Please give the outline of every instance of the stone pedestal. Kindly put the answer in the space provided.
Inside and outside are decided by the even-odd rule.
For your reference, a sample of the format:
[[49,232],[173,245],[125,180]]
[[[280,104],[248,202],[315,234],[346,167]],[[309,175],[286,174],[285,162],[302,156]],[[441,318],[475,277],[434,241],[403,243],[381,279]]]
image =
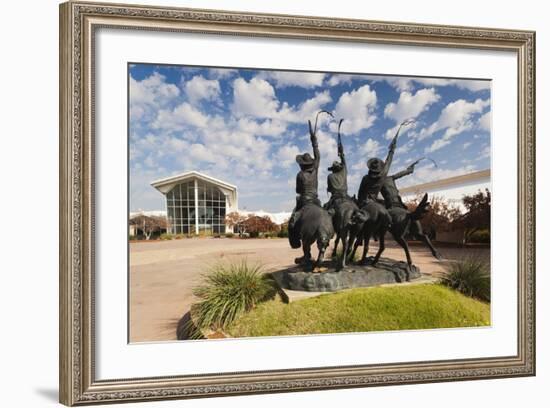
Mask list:
[[339,271],[336,270],[332,262],[326,262],[323,266],[324,272],[308,272],[300,265],[281,271],[272,273],[274,277],[282,288],[297,291],[320,292],[329,292],[359,287],[367,287],[385,284],[398,283],[407,281],[407,271],[408,273],[408,280],[413,280],[421,277],[421,272],[415,265],[409,268],[405,262],[400,262],[385,258],[381,258],[376,266],[366,265],[351,264]]

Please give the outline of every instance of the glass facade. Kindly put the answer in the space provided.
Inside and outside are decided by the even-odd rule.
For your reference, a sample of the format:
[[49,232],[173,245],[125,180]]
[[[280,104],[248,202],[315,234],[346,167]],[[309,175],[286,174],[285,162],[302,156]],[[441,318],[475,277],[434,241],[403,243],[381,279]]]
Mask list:
[[198,231],[203,233],[210,234],[225,233],[226,198],[219,188],[213,185],[199,181],[191,181],[176,185],[175,187],[166,194],[168,220],[170,224],[170,232],[173,234],[195,234],[197,230],[196,226],[198,220]]

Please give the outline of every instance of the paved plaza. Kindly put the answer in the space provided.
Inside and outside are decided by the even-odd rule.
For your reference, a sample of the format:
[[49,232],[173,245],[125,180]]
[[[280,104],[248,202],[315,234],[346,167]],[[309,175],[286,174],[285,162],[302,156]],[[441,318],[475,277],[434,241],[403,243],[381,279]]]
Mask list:
[[[178,321],[195,300],[191,290],[201,283],[201,277],[210,266],[222,261],[233,261],[245,258],[250,262],[261,262],[266,272],[283,269],[292,266],[294,258],[301,255],[301,250],[290,249],[288,239],[191,238],[187,239],[164,241],[136,242],[130,244],[130,342],[176,340],[176,328]],[[442,270],[444,264],[434,259],[426,248],[412,243],[411,252],[414,262],[425,274],[433,274]],[[459,259],[469,255],[481,256],[489,261],[490,253],[489,248],[471,249],[439,247],[439,250],[446,259]],[[405,260],[404,252],[390,240],[383,256],[397,260]],[[377,248],[375,242],[370,249],[369,254],[374,254]],[[317,252],[315,247],[313,253],[314,257]],[[332,253],[332,246],[328,253]]]

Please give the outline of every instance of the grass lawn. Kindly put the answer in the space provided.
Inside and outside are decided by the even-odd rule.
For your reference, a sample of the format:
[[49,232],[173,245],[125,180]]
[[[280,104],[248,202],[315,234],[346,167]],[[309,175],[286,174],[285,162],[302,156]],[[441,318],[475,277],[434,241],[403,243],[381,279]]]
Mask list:
[[272,300],[261,304],[235,321],[225,331],[234,337],[320,334],[396,330],[485,326],[490,324],[490,305],[463,295],[456,291],[438,284],[425,284],[353,289],[319,296],[286,304],[278,300]]

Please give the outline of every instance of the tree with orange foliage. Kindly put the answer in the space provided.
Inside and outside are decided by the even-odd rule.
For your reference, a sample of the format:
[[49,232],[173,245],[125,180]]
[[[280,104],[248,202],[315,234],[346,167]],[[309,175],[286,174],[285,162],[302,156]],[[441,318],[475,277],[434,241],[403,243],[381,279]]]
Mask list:
[[247,217],[237,212],[232,212],[228,214],[227,214],[225,218],[225,222],[228,226],[232,227],[234,232],[240,235],[246,232],[246,227],[245,222],[247,218]]
[[[454,222],[460,218],[461,212],[459,207],[451,203],[446,199],[440,196],[432,196],[430,199],[430,209],[421,220],[422,227],[430,237],[431,239],[435,238],[435,231],[450,231],[455,227]],[[413,199],[408,201],[406,204],[410,211],[414,211],[420,201],[421,196],[418,196]]]
[[271,232],[277,232],[279,227],[267,216],[263,216],[249,215],[244,222],[245,227],[247,232],[253,237],[257,237],[260,233]]

